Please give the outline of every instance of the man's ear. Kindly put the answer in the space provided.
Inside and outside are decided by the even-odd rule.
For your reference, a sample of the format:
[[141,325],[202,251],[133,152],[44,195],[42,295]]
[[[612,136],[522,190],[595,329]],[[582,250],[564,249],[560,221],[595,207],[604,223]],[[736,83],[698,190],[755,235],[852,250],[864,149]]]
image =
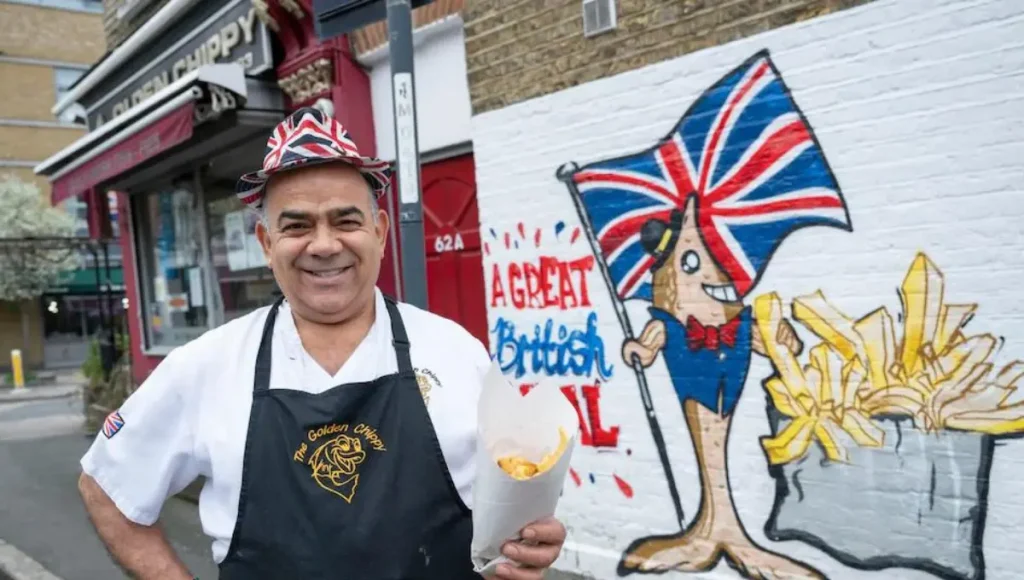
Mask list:
[[256,223],[255,230],[256,236],[263,250],[264,256],[269,267],[271,264],[270,252],[271,246],[271,241],[270,234],[262,218]]
[[379,245],[382,249],[386,247],[388,233],[391,226],[388,213],[382,208],[377,209],[375,224],[375,233],[377,237]]

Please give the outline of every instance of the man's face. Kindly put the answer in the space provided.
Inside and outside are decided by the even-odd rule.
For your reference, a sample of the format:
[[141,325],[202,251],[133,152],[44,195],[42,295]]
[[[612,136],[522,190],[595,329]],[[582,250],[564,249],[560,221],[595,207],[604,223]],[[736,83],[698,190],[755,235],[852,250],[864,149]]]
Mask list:
[[356,168],[343,163],[331,163],[283,172],[274,176],[268,184],[265,196],[266,224],[258,223],[257,234],[278,284],[296,314],[308,320],[321,323],[335,323],[347,319],[371,301],[385,245],[388,223],[387,213],[373,209],[369,185]]

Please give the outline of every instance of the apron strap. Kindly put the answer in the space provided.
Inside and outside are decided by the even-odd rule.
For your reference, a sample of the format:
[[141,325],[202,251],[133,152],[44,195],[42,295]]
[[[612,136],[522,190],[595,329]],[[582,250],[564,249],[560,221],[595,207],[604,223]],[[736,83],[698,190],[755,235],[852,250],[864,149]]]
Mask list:
[[272,343],[273,331],[277,315],[280,307],[285,297],[281,296],[275,301],[269,312],[265,322],[261,340],[257,355],[254,382],[254,392],[265,391],[269,389],[271,373],[272,349]]
[[396,303],[390,297],[385,297],[385,302],[391,322],[391,327],[393,338],[393,346],[395,350],[398,366],[399,375],[408,378],[415,378],[413,367],[411,363],[410,352],[410,344],[404,323],[399,311]]

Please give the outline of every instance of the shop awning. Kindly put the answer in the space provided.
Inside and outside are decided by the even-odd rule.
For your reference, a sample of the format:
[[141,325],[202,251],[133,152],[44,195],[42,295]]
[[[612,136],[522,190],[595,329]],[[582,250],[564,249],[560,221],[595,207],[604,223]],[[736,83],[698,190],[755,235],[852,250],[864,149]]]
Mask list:
[[229,105],[228,101],[247,98],[247,84],[243,68],[236,64],[217,64],[202,66],[162,89],[138,105],[74,142],[35,167],[35,173],[47,176],[52,184],[51,202],[55,205],[71,197],[81,195],[93,187],[113,178],[191,138],[199,101],[204,107],[216,111]]

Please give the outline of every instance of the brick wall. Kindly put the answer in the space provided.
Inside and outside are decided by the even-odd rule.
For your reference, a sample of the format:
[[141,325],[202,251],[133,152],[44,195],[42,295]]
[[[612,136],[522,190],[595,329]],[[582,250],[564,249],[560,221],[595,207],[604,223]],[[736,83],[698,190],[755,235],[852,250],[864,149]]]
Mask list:
[[0,79],[8,79],[9,82],[0,83],[0,103],[3,103],[3,117],[43,121],[53,121],[51,108],[55,102],[55,84],[54,73],[52,67],[17,63],[0,63]]
[[477,0],[469,3],[465,11],[468,72],[474,112],[483,112],[674,57],[852,6],[863,4],[865,0],[618,0],[617,30],[590,38],[584,38],[581,2],[577,0]]
[[[112,50],[118,46],[169,1],[167,0],[103,0],[104,10],[102,23],[107,47]],[[119,14],[119,10],[127,13],[127,9],[134,11],[126,18]]]
[[[514,2],[520,24],[491,9],[498,3],[471,3],[470,73],[478,111],[473,128],[491,350],[513,384],[561,390],[579,412],[581,430],[557,510],[570,535],[558,567],[600,579],[628,575],[637,560],[685,571],[672,578],[1020,579],[1024,508],[1019,492],[1024,466],[1024,325],[1024,251],[1021,161],[1024,157],[1024,44],[1020,43],[1024,3],[980,0],[881,0],[751,35],[734,28],[734,41],[692,52],[683,33],[662,60],[640,67],[613,56],[633,41],[648,42],[626,15],[638,3],[620,2],[620,37],[598,37],[608,58],[580,52],[578,3]],[[530,28],[575,27],[562,53],[530,36]],[[644,341],[642,375],[624,361],[623,348],[635,336]],[[692,2],[647,3],[647,12],[667,11],[702,12]],[[582,80],[620,67],[630,70],[588,82]],[[678,230],[671,211],[684,209]],[[507,43],[513,29],[528,35]],[[574,58],[578,68],[555,69]]]
[[0,54],[90,65],[104,53],[104,44],[100,19],[96,14],[52,9],[41,9],[35,6],[0,2]]

